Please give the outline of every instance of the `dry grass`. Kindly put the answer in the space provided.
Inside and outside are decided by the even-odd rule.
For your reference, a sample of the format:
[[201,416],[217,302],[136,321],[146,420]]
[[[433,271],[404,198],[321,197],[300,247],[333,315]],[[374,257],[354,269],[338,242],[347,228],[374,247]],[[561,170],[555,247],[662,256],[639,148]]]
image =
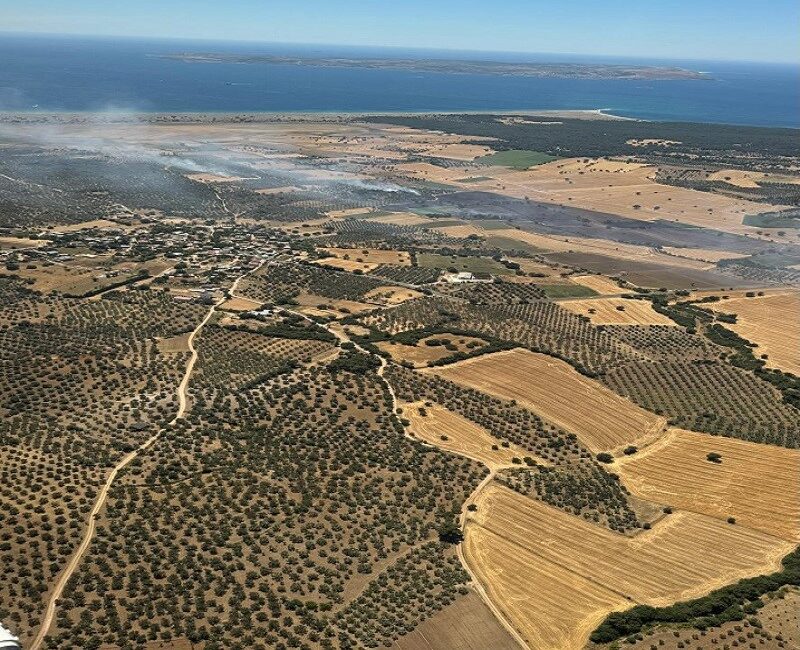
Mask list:
[[592,629],[611,611],[642,603],[661,605],[698,596],[744,577],[776,570],[781,557],[792,549],[792,544],[741,526],[733,526],[709,517],[687,512],[675,513],[633,538],[622,536],[497,485],[490,485],[477,499],[477,512],[468,514],[464,552],[469,564],[493,599],[533,648],[582,649]]
[[190,351],[188,340],[190,333],[186,333],[170,337],[157,340],[157,346],[159,351],[166,354],[186,352]]
[[676,326],[675,322],[654,310],[650,302],[642,300],[633,300],[610,297],[606,298],[571,300],[566,300],[559,303],[562,307],[574,313],[587,316],[595,324],[622,325],[657,325]]
[[758,228],[742,225],[744,215],[781,209],[787,206],[772,206],[736,198],[657,183],[654,179],[655,168],[646,165],[603,159],[576,159],[559,159],[522,171],[498,167],[486,167],[482,173],[486,180],[461,182],[472,170],[461,168],[444,168],[426,163],[410,163],[398,165],[397,170],[403,176],[470,188],[477,191],[489,191],[513,197],[565,205],[647,221],[662,219],[736,233],[754,234]]
[[303,292],[295,298],[299,306],[298,311],[310,315],[312,314],[317,315],[343,317],[351,313],[359,313],[373,309],[375,305],[341,299],[332,299],[305,292]]
[[[389,353],[395,361],[400,362],[405,361],[413,363],[415,367],[425,367],[429,361],[437,361],[458,352],[465,352],[475,349],[467,346],[471,343],[478,343],[482,347],[486,342],[479,338],[467,336],[444,334],[438,334],[423,338],[415,345],[408,345],[399,343],[381,342],[377,344],[379,348]],[[424,343],[432,339],[448,338],[457,350],[447,350],[443,345],[429,346]]]
[[800,177],[796,175],[771,174],[762,172],[741,170],[723,169],[708,175],[707,180],[712,181],[720,181],[736,187],[745,188],[757,188],[766,184],[772,183],[795,184],[800,184]]
[[687,259],[696,260],[713,264],[726,259],[733,259],[747,257],[749,254],[707,249],[681,248],[674,247],[663,247],[663,250],[671,255]]
[[416,290],[405,287],[383,286],[375,288],[364,294],[364,299],[371,302],[376,302],[387,305],[397,305],[409,300],[421,297],[423,294]]
[[622,243],[610,240],[569,236],[571,237],[538,234],[515,229],[491,231],[492,235],[511,238],[548,251],[557,252],[575,252],[602,255],[614,258],[651,263],[656,263],[698,270],[706,270],[709,264],[698,261],[677,258],[657,251],[651,247]]
[[57,264],[46,266],[39,263],[35,269],[30,269],[23,266],[17,274],[22,278],[34,280],[33,289],[47,293],[53,291],[74,295],[81,295],[92,290],[101,288],[126,277],[122,275],[116,278],[105,278],[106,272],[100,269],[90,269],[78,266],[68,266]]
[[[484,464],[493,470],[514,466],[513,458],[521,459],[532,454],[527,451],[514,445],[505,448],[500,441],[483,428],[455,413],[437,405],[424,406],[424,402],[400,404],[404,411],[402,416],[411,422],[409,432],[416,437],[443,450],[470,458]],[[548,465],[546,461],[536,458],[537,462]]]
[[438,227],[431,227],[432,230],[439,232],[449,237],[462,238],[466,238],[472,235],[484,237],[490,234],[485,230],[469,224],[462,225]]
[[13,237],[0,236],[0,249],[10,249],[33,248],[41,247],[47,245],[50,241],[42,239],[33,239]]
[[259,309],[262,303],[250,299],[239,297],[234,297],[227,300],[218,308],[224,311],[244,312]]
[[758,346],[754,351],[755,356],[768,355],[766,366],[800,375],[800,293],[792,291],[748,298],[744,297],[735,297],[713,304],[712,309],[726,313],[737,315],[737,323],[724,325]]
[[569,279],[578,284],[589,288],[602,295],[614,294],[618,294],[624,291],[618,284],[606,276],[600,275],[572,275]]
[[383,250],[384,249],[340,248],[329,247],[321,249],[331,256],[342,259],[347,258],[351,260],[360,261],[372,264],[389,264],[406,266],[410,266],[411,262],[410,255],[407,251]]
[[645,441],[659,434],[665,426],[665,419],[643,409],[606,388],[599,383],[580,374],[566,363],[545,355],[517,349],[459,362],[446,367],[423,370],[502,398],[514,400],[563,428],[576,434],[582,442],[593,451],[613,450],[621,446]]
[[412,213],[397,212],[372,218],[369,220],[374,222],[381,223],[405,226],[424,225],[431,224],[431,219]]
[[393,650],[520,650],[519,646],[506,630],[499,624],[490,610],[473,591],[459,598],[454,603],[423,622],[411,632],[397,640],[390,648]]
[[[640,497],[725,520],[732,515],[739,524],[795,542],[800,540],[800,451],[676,429],[671,429],[666,436],[638,453],[619,460],[614,466],[632,492]],[[722,455],[722,463],[709,462],[707,455],[714,452]]]
[[323,266],[327,266],[351,272],[356,270],[360,270],[366,273],[373,270],[378,267],[379,263],[368,263],[356,261],[355,259],[344,259],[337,257],[327,257],[321,259],[315,260],[315,263]]
[[53,232],[62,233],[68,233],[93,228],[114,228],[124,230],[129,229],[129,227],[106,219],[96,219],[74,224],[64,225],[60,225],[53,228]]

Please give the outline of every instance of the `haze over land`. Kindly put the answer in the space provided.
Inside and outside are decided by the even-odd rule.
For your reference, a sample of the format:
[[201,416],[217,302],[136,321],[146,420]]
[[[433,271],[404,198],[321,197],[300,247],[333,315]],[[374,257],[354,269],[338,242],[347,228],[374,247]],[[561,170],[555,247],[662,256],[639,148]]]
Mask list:
[[688,3],[471,1],[220,3],[143,0],[132,6],[93,0],[0,2],[6,33],[0,35],[0,633],[0,647],[21,650],[621,650],[789,650],[800,648],[800,59],[793,30],[800,6],[787,0]]
[[[580,648],[630,637],[634,646],[695,641],[692,625],[718,644],[743,629],[773,648],[790,643],[800,512],[791,497],[800,487],[797,309],[800,279],[798,147],[789,130],[616,120],[597,112],[529,114],[334,116],[242,114],[4,114],[0,126],[0,326],[4,355],[0,470],[21,487],[2,490],[5,536],[0,552],[4,565],[32,570],[0,586],[0,620],[32,648],[111,647],[215,647],[231,634],[249,647],[513,648]],[[653,605],[647,616],[681,626],[641,628],[642,614],[607,616],[637,604]],[[676,619],[666,605],[698,598]],[[729,585],[764,574],[739,592]]]

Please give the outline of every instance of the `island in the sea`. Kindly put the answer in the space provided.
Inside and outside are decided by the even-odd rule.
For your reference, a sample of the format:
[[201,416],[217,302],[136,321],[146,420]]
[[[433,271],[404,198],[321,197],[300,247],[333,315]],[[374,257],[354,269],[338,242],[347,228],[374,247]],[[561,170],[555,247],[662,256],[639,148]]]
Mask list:
[[710,79],[705,73],[678,67],[589,63],[530,63],[449,59],[364,58],[330,57],[305,57],[277,55],[218,53],[180,53],[165,55],[161,57],[193,63],[222,63],[292,65],[322,67],[341,67],[383,69],[456,74],[481,74],[524,77],[590,79],[635,79],[661,80]]

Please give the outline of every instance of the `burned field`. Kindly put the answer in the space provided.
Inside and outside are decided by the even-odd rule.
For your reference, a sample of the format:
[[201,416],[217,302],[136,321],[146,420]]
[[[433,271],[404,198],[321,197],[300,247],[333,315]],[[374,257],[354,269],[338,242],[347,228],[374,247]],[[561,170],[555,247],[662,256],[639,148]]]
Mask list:
[[620,644],[710,648],[729,641],[789,648],[800,519],[794,500],[800,443],[800,388],[793,345],[800,246],[790,220],[766,216],[795,205],[795,193],[780,192],[800,154],[770,130],[722,128],[611,122],[601,135],[588,120],[548,128],[510,116],[332,117],[326,121],[262,116],[153,116],[135,121],[58,116],[44,129],[29,119],[0,148],[0,474],[1,622],[32,648],[365,648],[425,649],[566,648]]

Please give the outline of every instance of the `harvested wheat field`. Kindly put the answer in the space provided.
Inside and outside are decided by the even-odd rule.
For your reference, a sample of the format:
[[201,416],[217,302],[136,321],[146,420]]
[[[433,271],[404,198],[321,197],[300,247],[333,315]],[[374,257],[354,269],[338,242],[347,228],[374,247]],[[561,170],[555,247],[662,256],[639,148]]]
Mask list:
[[413,213],[397,212],[383,214],[378,216],[370,217],[370,221],[380,223],[404,226],[427,225],[431,223],[430,219]]
[[423,622],[410,633],[401,637],[391,645],[391,650],[520,650],[520,646],[502,626],[477,594],[471,591],[467,594],[458,598],[450,605]]
[[800,375],[800,293],[793,291],[781,293],[751,297],[734,297],[711,306],[714,310],[730,314],[737,314],[737,323],[723,325],[758,346],[753,352],[757,357],[764,354],[768,355],[766,366]]
[[779,566],[780,558],[793,549],[792,543],[753,530],[689,512],[677,512],[632,538],[617,534],[493,483],[478,496],[476,512],[467,514],[466,536],[463,552],[468,563],[495,602],[533,648],[582,649],[591,631],[610,611],[627,608],[637,603],[662,605],[699,596],[744,577],[770,572]]
[[575,433],[582,442],[593,451],[610,450],[639,441],[640,443],[659,434],[665,426],[667,420],[641,408],[606,388],[596,381],[583,376],[566,363],[546,355],[516,349],[455,363],[446,367],[423,370],[502,398],[512,399],[568,431]]
[[[534,200],[576,207],[648,221],[662,219],[737,233],[754,233],[758,229],[742,224],[745,215],[782,209],[787,206],[773,206],[707,192],[661,184],[654,180],[655,168],[637,163],[628,163],[600,158],[596,159],[564,159],[546,163],[524,171],[490,168],[486,172],[487,180],[469,184],[474,189],[494,192],[518,198],[528,197]],[[431,180],[454,183],[453,170],[439,171],[422,168],[409,170]]]
[[666,246],[662,249],[667,253],[677,257],[707,262],[710,264],[714,264],[722,260],[748,257],[747,253],[739,253],[709,249],[689,248],[672,247]]
[[[676,429],[671,429],[664,438],[636,454],[620,459],[614,466],[632,492],[640,497],[725,520],[732,515],[739,524],[795,542],[800,541],[800,451]],[[721,454],[721,462],[715,463],[706,459],[709,453]]]
[[473,235],[480,236],[486,236],[487,232],[484,230],[473,225],[465,224],[463,225],[455,225],[439,227],[435,227],[435,225],[431,225],[431,229],[442,234],[449,237],[462,238],[466,238]]
[[[436,405],[428,407],[422,402],[401,404],[403,416],[411,422],[409,432],[416,437],[443,450],[470,458],[484,464],[492,470],[514,466],[512,458],[521,459],[532,454],[514,444],[506,447],[486,430],[463,417],[443,407]],[[536,461],[542,464],[550,464],[536,457]]]
[[624,291],[614,280],[602,275],[572,275],[569,279],[573,282],[591,289],[602,295],[610,295],[619,294]]
[[371,215],[373,211],[371,208],[357,207],[355,208],[351,208],[327,211],[325,214],[332,218],[337,218],[356,217],[365,218]]
[[676,326],[676,323],[669,318],[655,311],[649,301],[618,298],[598,298],[596,299],[564,300],[559,303],[564,308],[576,314],[587,316],[595,324],[620,325],[655,325]]

